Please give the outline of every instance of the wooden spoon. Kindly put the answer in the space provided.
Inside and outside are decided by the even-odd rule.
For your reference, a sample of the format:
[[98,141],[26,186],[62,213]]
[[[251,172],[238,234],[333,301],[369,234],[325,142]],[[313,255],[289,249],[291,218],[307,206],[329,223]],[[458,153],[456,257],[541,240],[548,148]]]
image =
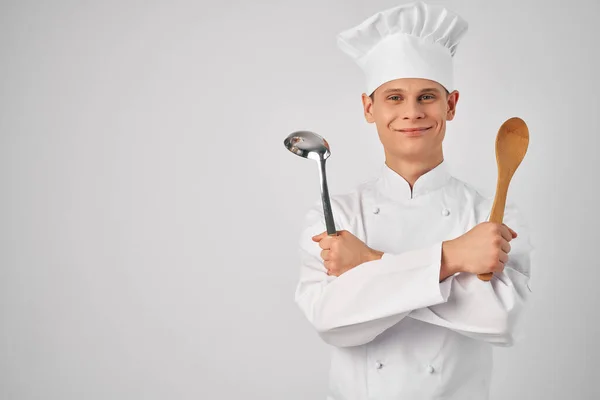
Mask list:
[[[508,189],[512,177],[526,154],[529,142],[529,133],[528,128],[524,121],[517,117],[513,117],[503,123],[498,132],[495,146],[498,172],[497,187],[489,221],[497,223],[502,223],[504,214]],[[485,274],[478,274],[479,280],[488,281],[492,279],[493,273],[487,273]]]

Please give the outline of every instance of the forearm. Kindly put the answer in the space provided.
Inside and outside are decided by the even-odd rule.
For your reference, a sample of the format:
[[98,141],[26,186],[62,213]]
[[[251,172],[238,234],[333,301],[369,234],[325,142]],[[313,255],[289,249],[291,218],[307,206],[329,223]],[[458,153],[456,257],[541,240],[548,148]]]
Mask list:
[[449,328],[472,338],[500,345],[508,345],[512,344],[515,326],[530,294],[527,285],[528,278],[508,266],[502,273],[494,274],[490,282],[483,282],[474,274],[460,273],[453,278],[451,291],[447,302],[442,304],[414,310],[410,313],[409,317],[433,324]]
[[449,273],[454,275],[449,298],[446,303],[415,310],[409,314],[410,317],[452,329],[467,336],[500,345],[512,345],[516,324],[530,296],[530,290],[528,285],[531,266],[531,256],[532,246],[526,232],[522,232],[521,238],[513,240],[513,250],[502,272],[495,272],[490,282],[481,281],[475,273],[470,273],[460,269],[460,265],[453,264],[452,254],[454,245],[451,241],[443,244],[441,277]]
[[332,278],[328,281],[322,281],[323,274],[315,258],[305,253],[304,273],[296,292],[296,301],[314,327],[327,342],[341,347],[367,343],[385,330],[398,322],[414,309],[442,303],[448,299],[450,281],[439,284],[440,268],[441,242],[430,247],[398,254],[379,254],[377,259],[362,264],[336,278]]

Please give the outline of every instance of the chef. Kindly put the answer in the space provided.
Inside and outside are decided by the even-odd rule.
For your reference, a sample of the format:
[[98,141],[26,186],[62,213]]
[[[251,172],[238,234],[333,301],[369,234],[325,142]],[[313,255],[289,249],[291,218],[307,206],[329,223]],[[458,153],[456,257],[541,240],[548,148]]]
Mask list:
[[[377,13],[360,24],[337,35],[339,47],[361,67],[366,77],[366,91],[362,96],[365,119],[375,125],[386,156],[380,171],[348,193],[331,196],[337,236],[327,236],[321,201],[317,201],[306,214],[300,242],[300,276],[294,299],[317,333],[332,349],[327,400],[381,399],[416,400],[424,399],[467,400],[488,400],[493,363],[492,346],[510,346],[514,343],[516,328],[531,291],[529,285],[532,247],[524,219],[512,201],[506,205],[503,224],[488,222],[493,200],[452,175],[444,159],[442,146],[447,122],[454,118],[459,97],[453,82],[453,58],[460,40],[467,30],[467,23],[457,14],[440,6],[418,2],[399,6]],[[494,272],[490,281],[480,280],[476,274]]]

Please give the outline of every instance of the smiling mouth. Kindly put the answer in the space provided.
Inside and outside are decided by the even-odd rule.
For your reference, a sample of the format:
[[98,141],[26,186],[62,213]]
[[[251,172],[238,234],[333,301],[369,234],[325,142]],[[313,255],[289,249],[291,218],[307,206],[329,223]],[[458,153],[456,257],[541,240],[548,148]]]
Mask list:
[[407,133],[413,133],[422,132],[427,130],[431,128],[432,127],[426,127],[424,128],[414,128],[402,129],[398,130],[398,132]]

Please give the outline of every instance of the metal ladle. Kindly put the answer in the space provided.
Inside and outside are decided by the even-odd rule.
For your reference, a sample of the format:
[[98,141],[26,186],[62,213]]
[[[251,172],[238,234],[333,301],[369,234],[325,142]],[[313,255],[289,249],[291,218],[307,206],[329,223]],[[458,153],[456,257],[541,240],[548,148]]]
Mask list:
[[329,236],[336,236],[337,234],[334,223],[326,177],[326,160],[331,154],[329,145],[325,139],[315,133],[308,131],[297,131],[292,133],[284,140],[284,144],[287,149],[293,153],[304,158],[312,159],[319,162],[319,173],[320,179],[321,195],[327,232]]

